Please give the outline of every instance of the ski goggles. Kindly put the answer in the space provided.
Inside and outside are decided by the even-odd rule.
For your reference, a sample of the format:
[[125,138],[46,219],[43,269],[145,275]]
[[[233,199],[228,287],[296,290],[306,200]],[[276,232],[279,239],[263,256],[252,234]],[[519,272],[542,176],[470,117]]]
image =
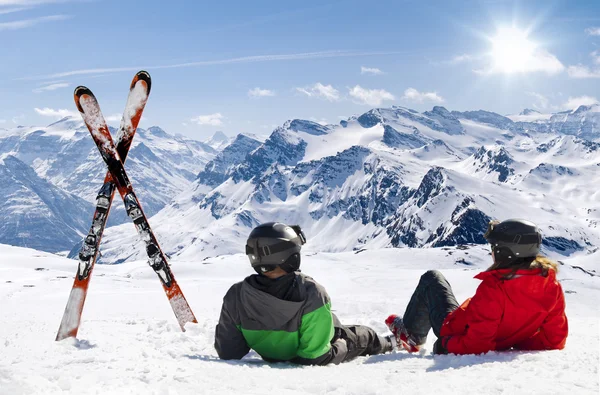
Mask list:
[[484,237],[488,242],[492,242],[491,241],[490,239],[496,226],[501,222],[497,220],[493,220],[488,223],[488,227],[486,232],[485,232]]

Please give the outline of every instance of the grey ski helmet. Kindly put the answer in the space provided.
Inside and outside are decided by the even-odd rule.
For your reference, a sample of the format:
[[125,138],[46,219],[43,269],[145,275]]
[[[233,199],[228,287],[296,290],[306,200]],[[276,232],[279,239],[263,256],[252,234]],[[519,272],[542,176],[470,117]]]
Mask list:
[[483,237],[491,244],[495,254],[504,256],[506,260],[513,261],[518,258],[536,257],[540,251],[542,241],[541,232],[535,224],[529,221],[520,219],[509,219],[501,222],[497,221],[491,221],[488,226],[488,230]]
[[292,272],[298,270],[300,265],[300,254],[301,246],[306,243],[306,238],[299,225],[294,225],[289,226],[282,223],[274,222],[259,225],[251,231],[246,244],[246,253],[252,266],[258,274],[273,270],[278,267],[280,267],[287,272]]

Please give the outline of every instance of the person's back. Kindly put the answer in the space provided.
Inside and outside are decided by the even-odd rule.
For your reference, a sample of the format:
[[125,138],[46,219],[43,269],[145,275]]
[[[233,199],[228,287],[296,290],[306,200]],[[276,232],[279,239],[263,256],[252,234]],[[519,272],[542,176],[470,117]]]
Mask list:
[[394,314],[386,318],[386,323],[404,349],[410,352],[418,351],[425,342],[431,328],[438,338],[434,345],[434,353],[474,354],[511,348],[527,350],[563,349],[568,335],[568,323],[565,313],[565,301],[562,289],[556,278],[557,264],[539,254],[542,241],[541,231],[533,222],[519,219],[509,219],[502,222],[492,220],[484,237],[491,244],[493,264],[485,271],[474,277],[482,281],[474,295],[459,306],[449,283],[439,271],[431,270],[422,275],[402,318]]
[[[217,329],[215,346],[221,359],[239,359],[248,353],[249,349],[255,350],[263,359],[271,361],[288,361],[299,358],[318,363],[317,359],[329,351],[331,341],[334,335],[334,328],[329,299],[323,287],[307,276],[299,272],[292,272],[274,280],[260,275],[252,275],[231,287],[225,298],[220,323]],[[222,332],[225,328],[230,327],[229,322],[233,323],[243,337],[245,343],[231,341],[238,333],[227,334]],[[311,339],[302,342],[301,339]]]
[[310,365],[323,365],[343,362],[360,355],[371,355],[390,351],[394,348],[393,339],[380,337],[370,328],[362,326],[343,326],[331,311],[331,302],[324,288],[310,277],[300,272],[300,248],[306,239],[299,227],[291,227],[278,223],[267,223],[256,227],[251,233],[246,244],[246,252],[257,274],[249,276],[243,281],[233,285],[224,297],[220,319],[215,332],[215,348],[221,359],[242,359],[252,348],[267,361],[289,361],[294,363]]
[[456,310],[449,314],[440,331],[441,336],[461,335],[449,340],[446,345],[449,351],[456,353],[476,353],[491,350],[504,350],[512,347],[525,350],[560,349],[564,347],[568,328],[564,308],[564,296],[554,270],[549,270],[545,273],[541,268],[515,270],[501,269],[482,272],[474,277],[482,281],[475,295],[466,301]]

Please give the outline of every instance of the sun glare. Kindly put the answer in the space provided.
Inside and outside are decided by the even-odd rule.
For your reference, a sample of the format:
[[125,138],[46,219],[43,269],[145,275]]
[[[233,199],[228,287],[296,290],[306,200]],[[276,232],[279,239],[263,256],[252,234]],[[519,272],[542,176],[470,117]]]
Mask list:
[[534,55],[536,51],[536,44],[528,39],[528,33],[514,27],[505,27],[498,29],[496,36],[491,39],[492,45],[492,49],[493,67],[496,72],[505,73],[511,73],[526,72],[535,67],[536,60]]

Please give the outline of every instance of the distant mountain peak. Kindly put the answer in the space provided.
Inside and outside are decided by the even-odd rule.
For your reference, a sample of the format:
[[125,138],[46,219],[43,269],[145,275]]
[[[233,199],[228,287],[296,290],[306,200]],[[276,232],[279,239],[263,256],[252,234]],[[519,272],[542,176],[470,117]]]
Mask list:
[[328,133],[328,127],[312,121],[297,119],[285,121],[285,123],[282,128],[294,131],[307,133],[313,135],[323,135]]
[[58,129],[73,130],[83,126],[83,121],[80,117],[66,116],[57,121],[50,124],[47,128]]
[[527,108],[524,109],[524,110],[519,113],[519,115],[524,116],[531,115],[542,114],[538,111],[533,109]]
[[225,142],[229,140],[228,136],[226,135],[221,131],[216,131],[210,138],[210,139],[208,140],[217,142],[217,141],[221,142]]
[[587,105],[581,105],[572,112],[572,114],[579,114],[587,112],[600,112],[600,103],[593,103],[595,104]]

